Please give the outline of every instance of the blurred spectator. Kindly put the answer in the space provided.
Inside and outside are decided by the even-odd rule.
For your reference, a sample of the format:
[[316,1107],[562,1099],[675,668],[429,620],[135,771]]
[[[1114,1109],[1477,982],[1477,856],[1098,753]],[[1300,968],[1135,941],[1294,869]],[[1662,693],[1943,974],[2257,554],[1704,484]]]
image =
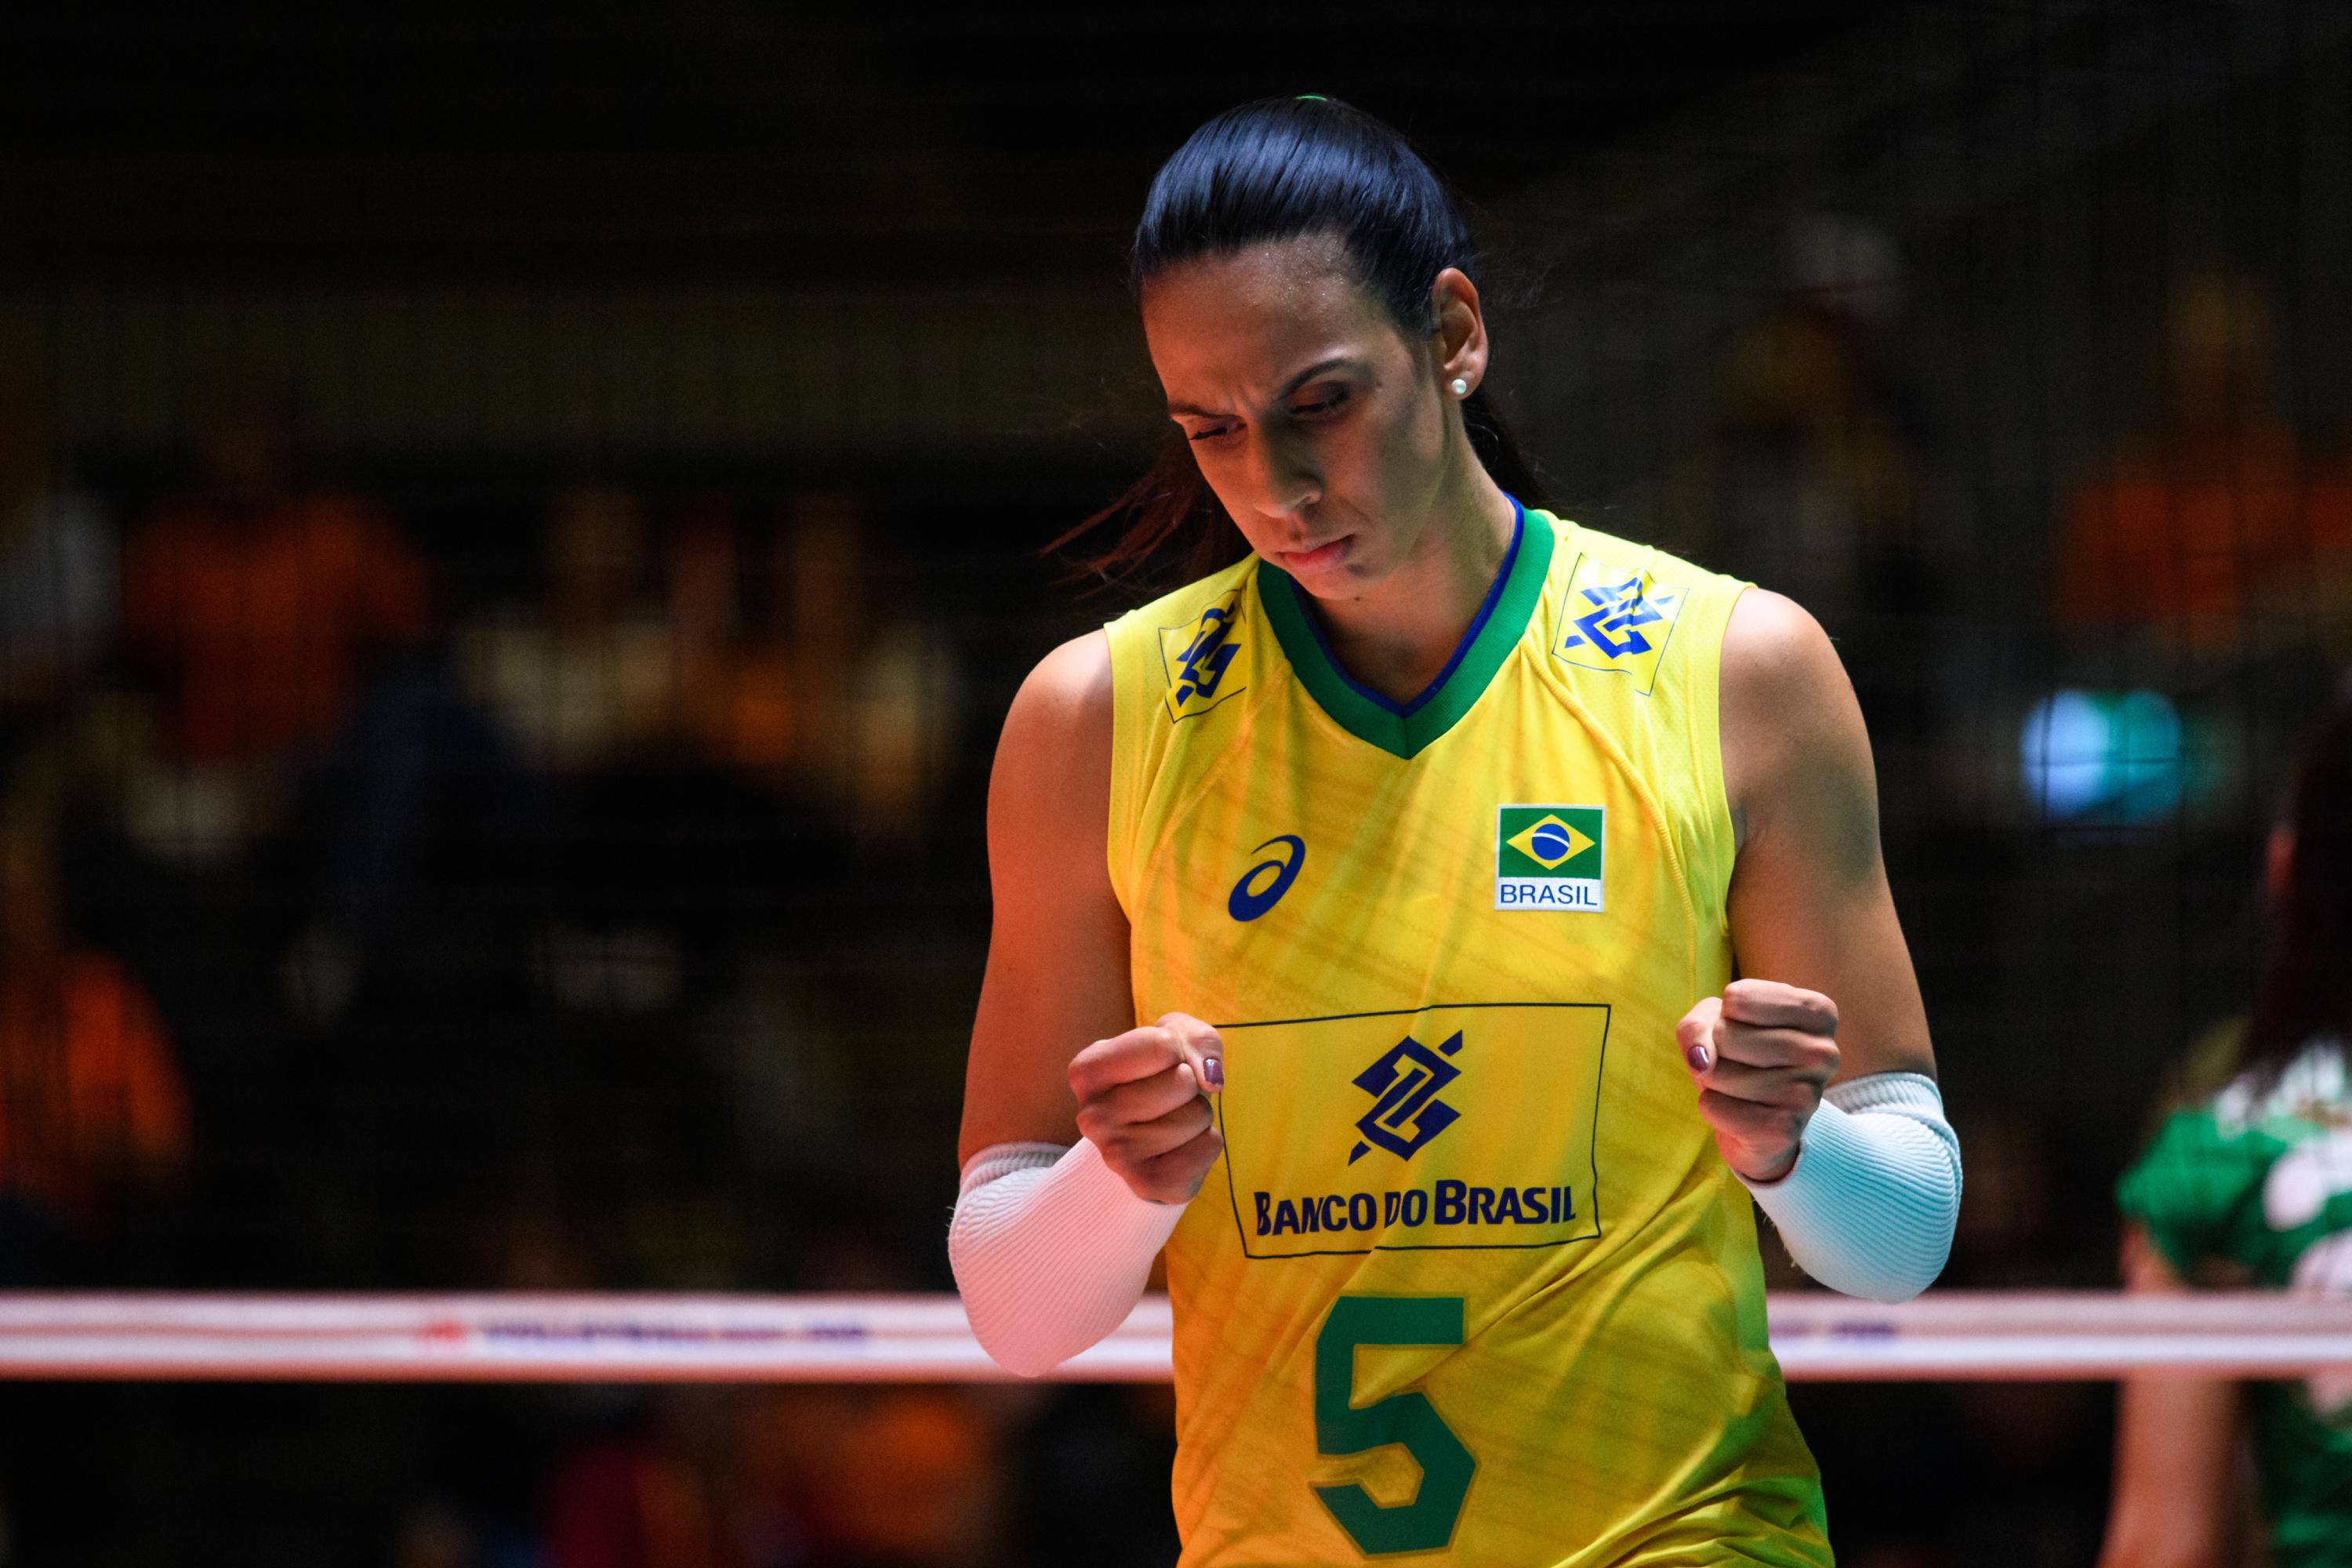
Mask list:
[[[832,1568],[976,1568],[993,1560],[1002,1525],[1003,1437],[982,1393],[966,1385],[780,1389],[755,1409],[746,1431],[748,1458],[782,1495],[800,1498],[814,1563]],[[903,1247],[892,1247],[884,1226],[872,1221],[838,1226],[810,1243],[804,1285],[818,1293],[885,1293],[912,1287]]]
[[652,1418],[638,1436],[590,1441],[557,1465],[551,1486],[546,1529],[548,1568],[980,1568],[994,1560],[999,1520],[997,1437],[975,1394],[958,1387],[817,1387],[670,1390],[654,1396]]
[[110,520],[96,497],[60,486],[54,472],[49,432],[34,398],[15,377],[0,373],[0,727],[9,727],[66,692],[112,644],[118,611],[118,548]]
[[393,524],[374,506],[352,497],[299,491],[293,485],[285,416],[267,400],[247,395],[226,401],[203,434],[198,490],[159,508],[131,532],[124,567],[125,637],[161,671],[166,693],[164,744],[174,761],[197,765],[265,762],[325,744],[347,713],[373,654],[420,637],[429,618],[425,564]]
[[1799,223],[1790,237],[1791,287],[1778,308],[1737,344],[1726,371],[1724,437],[1729,472],[1719,476],[1716,497],[1726,566],[1795,598],[1836,632],[1859,610],[1883,614],[1916,609],[1927,567],[1917,539],[1921,456],[1927,434],[1921,396],[1894,363],[1886,342],[1904,305],[1903,267],[1894,242],[1883,230],[1853,217],[1821,214]]
[[399,1523],[391,1554],[393,1568],[477,1568],[482,1560],[479,1543],[463,1515],[437,1500],[429,1500],[413,1507]]
[[2308,490],[2309,531],[2315,542],[2315,569],[2307,579],[2287,582],[2274,597],[2279,608],[2306,620],[2320,658],[2331,668],[2340,668],[2352,662],[2352,448],[2342,448],[2312,463],[2314,478]]
[[2014,1287],[2063,1277],[2066,1260],[2053,1231],[2053,1212],[2061,1194],[2040,1131],[2026,1118],[1992,1112],[1966,1120],[1969,1168],[1952,1254],[1939,1282],[1953,1288]]
[[0,1189],[8,1220],[0,1233],[0,1279],[17,1284],[59,1282],[57,1271],[81,1263],[85,1246],[109,1229],[119,1199],[144,1195],[176,1181],[187,1158],[190,1134],[186,1097],[162,1020],[140,981],[116,957],[76,944],[68,932],[50,813],[21,794],[0,809]]
[[[646,1427],[635,1436],[591,1440],[557,1467],[550,1493],[547,1532],[549,1568],[980,1568],[999,1560],[1003,1479],[998,1457],[1003,1446],[987,1401],[975,1390],[952,1386],[864,1387],[814,1385],[759,1390],[674,1390],[655,1396]],[[905,1289],[904,1267],[855,1238],[836,1237],[834,1247],[819,1246],[811,1283],[820,1290]],[[1117,1551],[1105,1551],[1102,1563],[1124,1562]],[[1164,1507],[1164,1474],[1156,1489]]]
[[1041,1565],[1086,1564],[1089,1568],[1167,1568],[1181,1553],[1168,1483],[1176,1451],[1173,1389],[1164,1384],[1072,1384],[1055,1389],[1005,1446],[1015,1472],[1013,1536],[1015,1562]]
[[132,530],[125,548],[122,595],[125,647],[158,689],[152,755],[131,769],[125,817],[132,837],[156,860],[209,873],[237,860],[257,843],[316,853],[277,857],[229,921],[240,943],[284,948],[277,976],[288,1010],[317,1026],[341,1018],[409,890],[414,850],[423,828],[425,777],[452,704],[435,700],[429,661],[415,655],[430,626],[430,584],[425,562],[377,503],[297,485],[287,410],[275,398],[244,389],[223,397],[201,430],[194,489],[156,508]]
[[544,541],[545,603],[504,605],[466,630],[459,654],[468,688],[515,750],[530,765],[557,773],[583,773],[614,763],[668,735],[675,695],[669,630],[660,605],[645,595],[646,524],[637,499],[615,489],[582,488],[559,494],[550,505]]
[[648,1430],[634,1437],[593,1441],[557,1464],[551,1483],[546,1528],[548,1568],[782,1568],[806,1560],[796,1549],[765,1550],[771,1542],[745,1540],[741,1476],[728,1442],[749,1394],[728,1389],[675,1389],[654,1394]]
[[1817,213],[1798,219],[1788,235],[1788,286],[1774,308],[1735,342],[1722,371],[1717,426],[1704,457],[1676,486],[1683,509],[1697,508],[1693,552],[1710,564],[1796,598],[1838,642],[1867,720],[1889,799],[1917,801],[1947,787],[1949,776],[1937,752],[1952,697],[1942,605],[1945,581],[1925,518],[1933,447],[1926,397],[1899,356],[1896,334],[1906,300],[1904,261],[1893,237],[1876,225],[1849,215]]
[[[697,682],[695,719],[712,756],[772,785],[826,804],[865,844],[886,848],[919,841],[955,759],[963,679],[951,647],[922,620],[894,606],[868,554],[862,520],[845,498],[819,493],[793,506],[774,542],[770,612],[764,624],[724,653],[707,653],[708,637],[688,645],[709,677]],[[707,528],[684,533],[673,563],[674,590],[695,606],[723,606],[731,595],[719,583],[731,568],[731,542]]]
[[982,1418],[974,1394],[964,1388],[936,1386],[846,1391],[838,1411],[803,1410],[800,1422],[804,1438],[814,1439],[811,1514],[818,1560],[852,1568],[976,1568],[989,1560],[997,1525],[997,1441]]
[[2137,631],[2157,646],[2196,656],[2225,656],[2325,633],[2322,585],[2352,571],[2352,486],[2315,485],[2295,433],[2273,411],[2270,389],[2273,353],[2270,304],[2260,286],[2246,279],[2208,275],[2185,281],[2174,293],[2166,330],[2166,409],[2161,427],[2121,449],[2073,499],[2066,510],[2054,584],[2056,616],[2065,626]]
[[637,497],[615,488],[581,487],[551,497],[543,527],[541,595],[494,607],[459,633],[457,653],[464,685],[505,745],[537,782],[533,824],[545,921],[534,938],[536,978],[555,1002],[572,1011],[643,1013],[668,1007],[680,990],[682,953],[674,925],[686,914],[668,895],[679,813],[667,785],[676,731],[676,683],[668,620],[660,603],[646,594],[646,520]]

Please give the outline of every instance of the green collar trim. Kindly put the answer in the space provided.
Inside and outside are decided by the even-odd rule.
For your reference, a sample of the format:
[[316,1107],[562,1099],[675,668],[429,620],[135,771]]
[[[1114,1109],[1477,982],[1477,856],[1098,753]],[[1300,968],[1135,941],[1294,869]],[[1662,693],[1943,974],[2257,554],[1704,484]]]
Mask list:
[[1260,598],[1276,640],[1311,697],[1332,720],[1357,738],[1408,760],[1449,731],[1476,702],[1524,633],[1540,599],[1555,546],[1549,516],[1538,513],[1532,518],[1517,500],[1514,540],[1484,603],[1445,668],[1419,697],[1402,706],[1356,681],[1338,664],[1302,592],[1286,572],[1262,560],[1256,567]]

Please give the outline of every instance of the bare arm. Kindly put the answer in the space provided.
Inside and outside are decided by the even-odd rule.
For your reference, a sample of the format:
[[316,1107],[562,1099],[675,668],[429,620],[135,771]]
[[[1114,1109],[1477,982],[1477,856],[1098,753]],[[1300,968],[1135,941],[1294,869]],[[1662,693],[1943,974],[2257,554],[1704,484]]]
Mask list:
[[1749,1181],[1775,1182],[1794,1165],[1804,1129],[1832,1081],[1886,1072],[1935,1073],[1923,1005],[1886,880],[1879,846],[1874,774],[1863,720],[1840,660],[1816,622],[1791,600],[1752,589],[1735,605],[1722,652],[1720,719],[1725,780],[1740,846],[1728,895],[1728,926],[1742,977],[1685,1015],[1677,1037],[1700,1089],[1700,1106],[1728,1163]]
[[1730,928],[1740,970],[1835,998],[1841,1079],[1886,1071],[1935,1072],[1924,1005],[1889,889],[1881,852],[1874,769],[1861,711],[1836,651],[1811,616],[1781,595],[1751,589],[1736,606],[1724,640],[1721,720],[1726,781],[1742,841],[1727,901]]
[[1097,632],[1063,645],[1040,663],[1014,699],[999,747],[990,787],[989,832],[994,911],[990,952],[969,1059],[959,1163],[995,1143],[1033,1142],[1073,1144],[1082,1132],[1137,1194],[1161,1203],[1182,1203],[1196,1192],[1221,1147],[1205,1097],[1222,1086],[1221,1045],[1210,1026],[1179,1013],[1137,1026],[1129,973],[1129,927],[1110,885],[1106,854],[1112,739],[1111,673],[1107,638]]
[[[1222,1084],[1222,1057],[1213,1028],[1178,1014],[1133,1028],[1127,926],[1110,886],[1106,856],[1112,739],[1111,673],[1107,641],[1099,633],[1065,645],[1045,659],[1018,693],[1007,720],[992,777],[989,833],[995,921],[971,1051],[959,1161],[964,1171],[947,1247],[972,1332],[1000,1363],[1023,1375],[1037,1375],[1098,1342],[1134,1309],[1156,1257],[1220,1150],[1206,1097]],[[994,1146],[1044,1143],[1058,1151]]]
[[[2185,1376],[2145,1376],[2126,1380],[2119,1393],[2114,1491],[2099,1568],[2232,1568],[2249,1558],[2243,1545],[2252,1532],[2242,1395],[2236,1383]],[[2123,1269],[2126,1289],[2135,1292],[2179,1291],[2185,1286],[2139,1227],[2132,1226],[2124,1237]]]
[[1691,1007],[1675,1032],[1706,1121],[1727,1165],[1748,1187],[1801,1267],[1831,1289],[1885,1303],[1908,1300],[1933,1282],[1949,1258],[1963,1179],[1958,1137],[1945,1117],[1917,988],[1881,864],[1869,747],[1850,685],[1819,626],[1786,598],[1750,591],[1734,608],[1723,647],[1721,721],[1726,783],[1740,843],[1727,897],[1727,925],[1743,976]]
[[1067,1069],[1081,1047],[1132,1027],[1128,925],[1110,886],[1106,852],[1112,742],[1111,668],[1107,637],[1097,631],[1056,647],[1029,676],[1010,708],[992,769],[987,820],[993,910],[991,943],[969,1057],[959,1162],[992,1144],[1014,1142],[1075,1142],[1079,1135]]

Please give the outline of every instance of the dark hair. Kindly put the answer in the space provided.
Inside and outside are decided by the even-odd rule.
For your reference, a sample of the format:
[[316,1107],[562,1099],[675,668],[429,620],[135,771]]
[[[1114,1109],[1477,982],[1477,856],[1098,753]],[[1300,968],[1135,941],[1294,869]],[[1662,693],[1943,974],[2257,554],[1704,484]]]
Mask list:
[[2303,754],[2283,822],[2294,839],[2285,883],[2277,899],[2276,923],[2263,978],[2240,1052],[2240,1064],[2269,1082],[2315,1038],[2330,1033],[2352,1037],[2352,675],[2347,675]]
[[[1418,339],[1434,329],[1429,292],[1438,272],[1451,266],[1471,272],[1480,262],[1458,200],[1401,134],[1371,116],[1333,99],[1310,96],[1263,100],[1223,111],[1196,130],[1154,176],[1131,249],[1130,285],[1136,291],[1166,269],[1202,257],[1229,255],[1259,243],[1321,234],[1339,239],[1362,283],[1405,335]],[[1199,472],[1181,436],[1171,439],[1149,472],[1109,505],[1055,542],[1056,550],[1108,523],[1119,525],[1114,542],[1079,560],[1084,570],[1111,575],[1125,574],[1174,545],[1188,575],[1198,576],[1243,558],[1249,549]],[[1530,505],[1538,502],[1533,475],[1480,388],[1463,401],[1465,426],[1475,453],[1498,482]]]

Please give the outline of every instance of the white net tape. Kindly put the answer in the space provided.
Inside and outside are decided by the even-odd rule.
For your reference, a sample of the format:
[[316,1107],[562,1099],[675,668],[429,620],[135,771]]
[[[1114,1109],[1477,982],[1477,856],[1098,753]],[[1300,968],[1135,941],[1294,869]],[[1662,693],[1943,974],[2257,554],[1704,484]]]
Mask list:
[[[0,1293],[0,1378],[404,1381],[655,1382],[994,1381],[1006,1378],[973,1341],[953,1296],[406,1295],[298,1296]],[[1890,1308],[1824,1293],[1777,1293],[1768,1303],[1772,1345],[1790,1380],[2084,1380],[2165,1371],[2227,1377],[2280,1377],[2352,1366],[2352,1300],[2259,1293],[2158,1296],[1949,1291]],[[1053,1375],[1076,1381],[1164,1381],[1171,1376],[1168,1302],[1149,1298],[1115,1334]]]

